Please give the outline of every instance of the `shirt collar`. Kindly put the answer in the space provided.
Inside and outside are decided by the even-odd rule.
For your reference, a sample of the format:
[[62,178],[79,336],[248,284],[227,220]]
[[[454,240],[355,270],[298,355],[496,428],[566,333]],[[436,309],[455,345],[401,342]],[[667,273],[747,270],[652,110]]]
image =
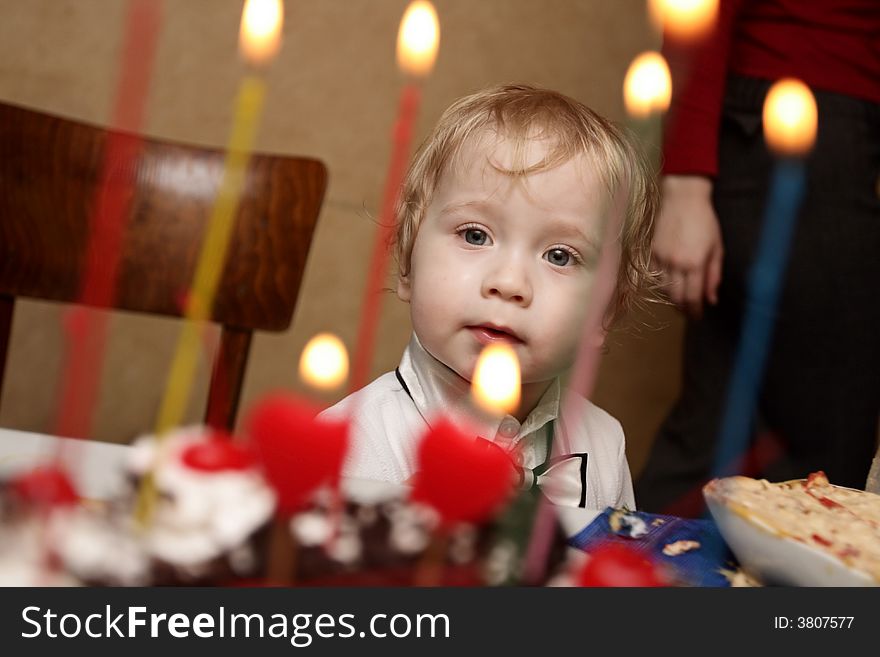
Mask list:
[[496,440],[506,432],[506,440],[513,446],[526,437],[531,435],[558,417],[560,402],[560,383],[558,377],[553,381],[535,407],[522,423],[509,414],[501,418],[476,418],[469,398],[470,384],[428,352],[413,333],[398,368],[400,374],[419,413],[429,425],[434,417],[441,415],[456,417],[464,415],[469,416],[480,425],[480,429],[486,433],[486,438]]

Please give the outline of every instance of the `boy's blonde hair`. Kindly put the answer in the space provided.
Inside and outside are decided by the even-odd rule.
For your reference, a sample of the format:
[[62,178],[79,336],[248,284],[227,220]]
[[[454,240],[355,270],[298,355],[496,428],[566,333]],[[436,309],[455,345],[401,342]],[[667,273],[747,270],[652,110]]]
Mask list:
[[514,153],[523,154],[529,141],[537,136],[551,138],[554,144],[546,158],[530,167],[522,166],[522,157],[514,159],[514,169],[502,171],[516,178],[552,168],[582,154],[595,164],[600,181],[606,190],[609,203],[620,190],[627,190],[626,211],[620,235],[621,257],[615,296],[607,315],[610,321],[618,317],[646,292],[656,287],[656,273],[651,269],[650,248],[654,218],[658,204],[658,191],[653,171],[642,152],[634,146],[619,128],[584,105],[559,93],[526,85],[505,85],[490,88],[460,99],[448,108],[414,157],[406,175],[396,212],[397,228],[394,247],[400,276],[405,277],[410,273],[413,244],[421,222],[442,176],[453,165],[464,144],[483,137],[488,130],[514,142]]

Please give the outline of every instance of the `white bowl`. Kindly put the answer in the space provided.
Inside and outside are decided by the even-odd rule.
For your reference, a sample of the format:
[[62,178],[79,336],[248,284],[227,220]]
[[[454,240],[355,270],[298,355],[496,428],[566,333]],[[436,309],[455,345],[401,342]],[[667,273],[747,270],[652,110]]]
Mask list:
[[851,567],[830,553],[780,534],[762,521],[749,514],[747,510],[733,503],[719,491],[716,482],[710,482],[703,490],[704,497],[721,534],[745,571],[755,576],[765,583],[800,586],[878,586],[880,583],[869,574]]

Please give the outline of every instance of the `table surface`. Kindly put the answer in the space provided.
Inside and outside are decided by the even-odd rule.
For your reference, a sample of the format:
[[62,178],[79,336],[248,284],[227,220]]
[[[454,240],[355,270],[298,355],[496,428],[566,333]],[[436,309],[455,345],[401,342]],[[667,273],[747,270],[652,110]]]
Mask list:
[[78,491],[83,497],[100,500],[108,499],[122,492],[125,485],[123,464],[131,448],[127,445],[123,445],[85,440],[65,438],[30,432],[0,428],[0,478],[5,479],[15,472],[48,462],[57,456],[67,465]]
[[[0,428],[0,479],[5,479],[15,472],[44,463],[58,455],[67,466],[79,493],[86,498],[96,500],[106,500],[122,493],[125,489],[124,464],[131,446],[89,440],[62,438],[56,436],[10,429]],[[556,507],[561,523],[569,535],[573,536],[589,524],[601,511],[596,510],[562,507]],[[348,480],[350,484],[357,486],[358,480]]]

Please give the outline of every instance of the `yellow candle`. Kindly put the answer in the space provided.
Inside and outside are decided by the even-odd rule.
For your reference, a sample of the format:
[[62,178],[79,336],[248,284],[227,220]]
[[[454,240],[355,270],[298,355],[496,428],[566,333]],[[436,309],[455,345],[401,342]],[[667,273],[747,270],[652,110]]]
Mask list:
[[[266,65],[278,51],[283,14],[282,0],[247,0],[243,10],[240,34],[240,52],[254,72],[246,76],[241,85],[236,102],[232,132],[228,143],[223,176],[200,252],[184,315],[185,320],[177,345],[155,428],[156,439],[160,440],[172,428],[181,422],[193,383],[198,359],[200,323],[209,318],[224,265],[248,163],[266,93],[266,84],[257,71]],[[152,473],[147,473],[141,486],[136,514],[142,525],[149,520],[156,494]]]
[[156,426],[156,433],[161,435],[181,422],[195,374],[199,350],[199,322],[208,320],[225,261],[248,161],[265,95],[265,83],[261,78],[251,75],[244,79],[238,95],[233,131],[228,145],[223,177],[201,250],[185,313],[186,319],[177,346]]
[[[183,416],[195,375],[198,356],[199,323],[209,318],[224,265],[248,163],[266,93],[266,83],[257,73],[250,73],[242,82],[236,102],[232,131],[228,144],[223,176],[199,257],[184,316],[187,320],[181,332],[156,424],[156,432],[159,436],[179,424]],[[281,0],[247,0],[243,9],[240,32],[240,52],[253,70],[262,69],[279,50],[283,11]]]

